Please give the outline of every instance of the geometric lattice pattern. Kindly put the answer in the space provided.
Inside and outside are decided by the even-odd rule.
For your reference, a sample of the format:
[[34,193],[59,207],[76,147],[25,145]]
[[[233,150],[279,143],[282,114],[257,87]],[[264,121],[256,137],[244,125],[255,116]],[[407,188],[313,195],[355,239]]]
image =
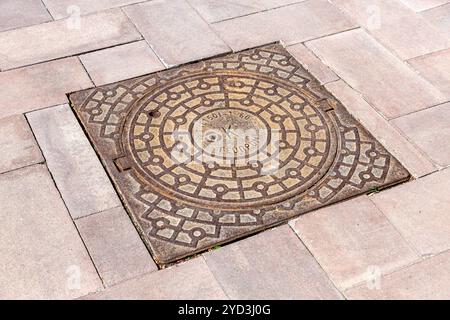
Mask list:
[[[281,45],[269,45],[117,83],[70,94],[71,103],[88,134],[122,198],[130,214],[157,262],[164,264],[282,222],[289,218],[337,201],[408,179],[409,173],[343,108]],[[235,145],[217,144],[219,140],[239,138],[241,132],[264,132]]]

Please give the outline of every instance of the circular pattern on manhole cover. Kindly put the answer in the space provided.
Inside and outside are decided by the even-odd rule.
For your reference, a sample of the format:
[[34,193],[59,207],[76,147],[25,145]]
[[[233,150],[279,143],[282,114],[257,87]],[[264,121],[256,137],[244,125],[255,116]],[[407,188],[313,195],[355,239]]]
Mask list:
[[[279,45],[269,45],[200,62],[71,94],[70,100],[118,190],[151,251],[159,263],[168,263],[185,256],[263,229],[317,208],[384,186],[403,181],[409,177],[408,172],[320,84]],[[230,146],[221,142],[232,140]]]
[[242,71],[223,71],[214,73],[204,72],[177,78],[149,93],[138,101],[126,123],[123,138],[124,146],[132,158],[139,175],[162,193],[175,200],[197,206],[218,209],[243,209],[275,204],[302,193],[322,179],[332,164],[336,153],[336,137],[334,127],[327,114],[316,106],[316,98],[309,92],[280,79],[265,75]]

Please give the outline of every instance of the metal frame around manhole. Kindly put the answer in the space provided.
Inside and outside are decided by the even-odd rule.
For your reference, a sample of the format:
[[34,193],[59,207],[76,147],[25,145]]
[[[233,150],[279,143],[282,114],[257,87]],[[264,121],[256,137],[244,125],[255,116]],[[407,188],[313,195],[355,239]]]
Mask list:
[[[121,196],[131,216],[158,264],[166,264],[215,246],[264,229],[311,210],[382,187],[409,179],[409,174],[398,161],[357,122],[334,97],[325,90],[281,45],[276,44],[239,52],[120,82],[71,94],[70,101]],[[214,149],[217,154],[205,152],[207,147],[216,146],[217,140],[237,139],[239,134],[230,135],[231,130],[242,131],[269,131],[265,136],[266,146],[259,143],[257,161],[239,161],[238,149],[249,157],[252,138],[237,148]],[[218,161],[218,151],[231,151],[231,160],[223,163]],[[191,156],[186,162],[174,156],[174,152],[185,152],[187,147]],[[274,158],[279,166],[269,172],[267,163]],[[190,140],[183,140],[175,136],[174,132],[185,134]],[[276,148],[268,148],[275,140]],[[214,134],[202,134],[208,130]],[[195,141],[189,145],[195,133]]]

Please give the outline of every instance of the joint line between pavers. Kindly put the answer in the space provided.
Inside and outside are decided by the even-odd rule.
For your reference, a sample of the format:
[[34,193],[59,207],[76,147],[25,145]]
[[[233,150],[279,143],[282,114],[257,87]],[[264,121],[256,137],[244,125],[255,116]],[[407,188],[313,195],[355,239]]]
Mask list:
[[234,51],[226,41],[220,36],[219,32],[218,32],[213,28],[209,22],[205,20],[203,16],[199,13],[197,9],[191,5],[190,1],[186,0],[186,2],[188,5],[197,15],[208,27],[227,47],[229,50],[229,52],[234,52]]
[[126,7],[131,7],[137,5],[138,5],[143,2],[141,2],[132,5],[120,7],[120,9],[124,14],[127,18],[130,23],[132,24],[135,29],[140,35],[142,38],[147,44],[155,55],[165,68],[166,69],[170,67],[170,65],[166,62],[164,60],[155,49],[152,45],[143,35],[137,26],[134,22],[130,17],[126,11],[122,9]]
[[[304,246],[307,251],[316,262],[321,270],[323,271],[327,278],[336,290],[340,294],[342,298],[347,299],[343,292],[346,290],[341,290],[338,286],[331,278],[329,274],[324,268],[321,264],[317,257],[313,254],[309,247],[303,242],[300,236],[291,225],[291,222],[299,218],[297,218],[289,220],[288,225],[291,230],[300,242]],[[318,210],[315,210],[308,213],[313,214],[316,211]]]
[[368,199],[374,206],[386,219],[389,223],[397,232],[405,242],[408,246],[414,253],[418,255],[418,257],[422,258],[422,255],[418,250],[412,243],[408,241],[402,233],[389,218],[377,204],[370,198],[372,197],[368,197]]
[[102,213],[112,210],[122,208],[124,207],[121,205],[117,205],[119,206],[116,206],[102,210],[91,213],[80,217],[73,218],[74,221],[82,220],[89,217]]
[[394,120],[407,116],[420,112],[437,107],[442,106],[446,104],[450,103],[450,100],[449,100],[427,107],[423,108],[423,109],[411,111],[411,112],[398,116],[392,117],[394,118],[389,118],[388,121]]
[[223,286],[222,284],[216,276],[215,274],[210,268],[206,259],[203,254],[198,258],[203,259],[203,260],[208,269],[208,270],[218,285],[221,289],[222,291],[228,299],[232,299],[231,298],[226,290]]
[[[305,45],[305,42],[298,42],[300,43],[285,45],[283,44],[288,52],[290,47],[291,48],[295,47],[297,45],[301,45],[314,57],[320,62],[320,64],[326,68],[335,75],[338,79],[333,80],[326,82],[319,81],[322,86],[326,86],[328,84],[340,81],[340,80],[344,81],[334,70],[321,59],[320,58],[316,53]],[[292,55],[296,61],[302,65],[306,70],[312,74],[312,73],[306,66],[306,64],[298,59],[293,55]]]
[[0,176],[6,174],[19,170],[31,167],[36,165],[40,165],[45,164],[45,159],[42,159],[44,160],[38,162],[29,164],[13,169],[2,172],[0,172]]
[[45,2],[45,0],[40,0],[40,1],[49,15],[52,19],[54,21],[56,21],[55,17],[52,15]]
[[350,28],[335,32],[330,33],[316,37],[296,42],[290,43],[289,46],[293,46],[298,44],[302,44],[306,46],[308,49],[308,50],[312,51],[307,45],[307,43],[312,41],[319,40],[324,38],[329,37],[343,33],[348,32],[349,32],[360,29],[362,28],[359,26],[356,27],[350,27]]
[[[344,83],[356,93],[357,93],[362,100],[366,103],[384,120],[389,124],[391,128],[407,141],[418,153],[421,156],[432,165],[436,169],[431,172],[426,174],[427,175],[435,172],[439,170],[439,168],[435,162],[420,148],[412,141],[400,130],[390,121],[397,118],[389,119],[385,117],[379,109],[372,103],[367,99],[363,93],[356,89],[352,86],[346,81],[342,77],[341,79],[328,83],[329,84],[340,81],[344,82]],[[385,143],[380,142],[389,152],[389,148],[383,144]],[[422,111],[429,108],[425,108],[411,113]],[[330,69],[334,72],[339,76],[330,66]],[[330,91],[330,94],[334,95]],[[438,106],[442,104],[436,105]],[[367,131],[371,132],[370,130]],[[441,103],[444,104],[446,103]]]
[[[156,261],[154,257],[150,248],[145,240],[145,233],[141,230],[138,222],[134,220],[133,215],[132,217],[131,211],[122,197],[106,167],[95,146],[89,137],[89,135],[86,129],[79,118],[75,113],[70,100],[68,96],[70,110],[74,115],[74,116],[78,124],[86,138],[90,146],[93,150],[104,171],[106,176],[119,200],[121,204],[121,206],[125,211],[132,224],[144,245],[150,256],[159,270],[161,269],[160,265]],[[67,96],[71,93],[68,93]],[[96,212],[95,214],[100,212]]]
[[[240,18],[246,17],[258,14],[265,13],[269,11],[271,11],[279,9],[296,5],[307,1],[309,0],[301,0],[295,2],[275,7],[262,9],[258,11],[236,16],[234,17],[226,18],[221,20],[215,21],[210,22],[211,25],[233,20]],[[253,8],[253,7],[248,6],[248,7]],[[254,8],[257,9],[259,8]]]
[[[106,287],[103,279],[101,276],[99,271],[85,242],[75,222],[70,213],[70,211],[59,189],[52,173],[48,167],[46,164],[46,166],[47,170],[54,185],[54,186],[57,191],[60,198],[66,210],[69,217],[72,222],[75,229],[84,247],[93,266],[99,278],[103,288],[104,290]],[[27,122],[31,130],[33,136],[36,141],[37,144],[41,151],[45,164],[47,161],[45,155],[42,151],[42,149],[35,135],[31,125],[28,120],[27,116],[25,115],[26,122]]]
[[[376,43],[380,45],[396,58],[403,62],[406,61],[400,57],[395,51],[395,50],[382,42],[376,37],[365,27],[360,25],[359,28],[361,29],[371,37]],[[329,0],[327,1],[332,5],[342,14],[350,21],[357,23],[357,22],[348,15],[346,11],[345,11],[331,1]],[[348,30],[346,31],[350,31],[352,30]]]
[[74,58],[83,55],[108,49],[114,48],[120,46],[131,44],[141,41],[145,39],[136,39],[138,40],[133,40],[117,44],[104,47],[91,50],[84,51],[77,53],[65,55],[51,59],[32,63],[19,66],[11,68],[3,69],[0,71],[5,72],[12,71],[20,69],[34,66],[52,62],[69,58]]
[[[425,262],[429,260],[444,254],[450,253],[450,249],[447,249],[435,254],[429,255],[422,255],[419,260],[409,263],[401,267],[396,268],[396,269],[391,271],[384,274],[382,274],[382,278],[389,278],[403,271]],[[349,288],[345,290],[344,294],[348,291],[352,289],[356,288],[364,284],[364,282],[360,282],[360,283]]]
[[96,83],[95,83],[87,69],[82,60],[79,55],[78,57],[77,55],[77,58],[87,75],[93,86],[95,87],[97,86]]
[[449,6],[450,8],[450,3],[445,3],[438,5],[434,7],[429,8],[424,10],[418,11],[416,13],[421,15],[422,14],[427,12],[430,11],[441,8],[447,6]]

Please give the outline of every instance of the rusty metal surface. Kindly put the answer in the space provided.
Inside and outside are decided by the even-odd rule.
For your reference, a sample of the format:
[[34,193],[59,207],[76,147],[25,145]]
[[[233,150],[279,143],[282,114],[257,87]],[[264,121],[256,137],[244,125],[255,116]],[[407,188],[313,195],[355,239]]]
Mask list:
[[[193,64],[117,83],[70,94],[71,103],[88,134],[138,228],[157,262],[164,264],[282,222],[287,219],[331,203],[408,179],[409,173],[308,73],[279,45],[270,45]],[[210,146],[220,140],[238,137],[241,131],[264,132],[268,134],[249,139],[241,145],[223,146],[222,154]],[[231,154],[231,159],[223,160],[223,154]]]

